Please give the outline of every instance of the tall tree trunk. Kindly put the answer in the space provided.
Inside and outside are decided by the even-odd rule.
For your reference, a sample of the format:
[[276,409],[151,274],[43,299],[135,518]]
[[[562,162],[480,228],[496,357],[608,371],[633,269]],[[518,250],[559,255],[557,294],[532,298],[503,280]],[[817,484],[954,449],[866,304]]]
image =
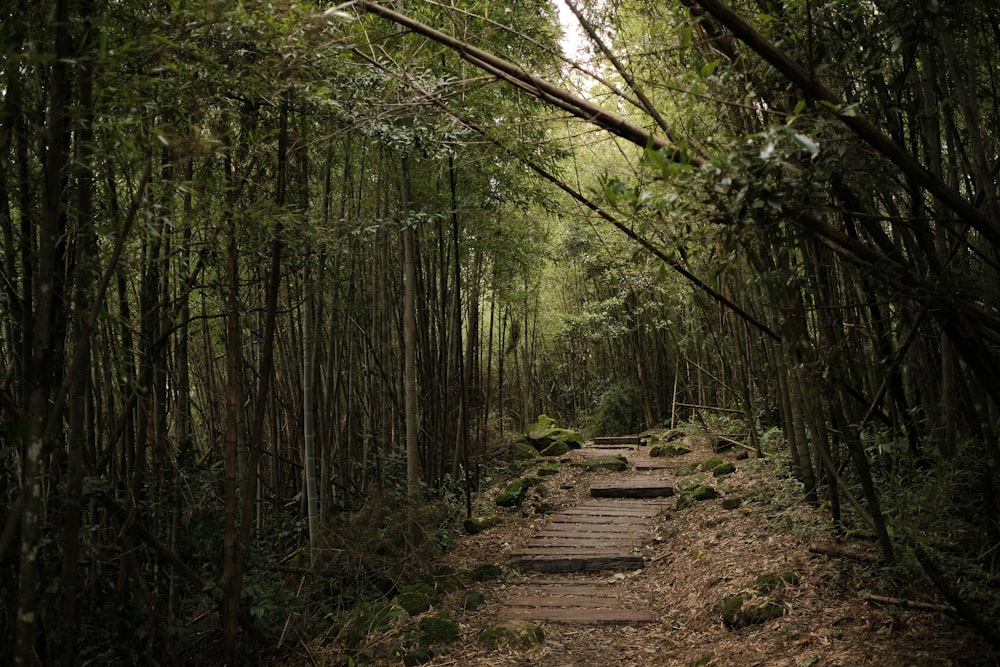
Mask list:
[[318,529],[318,513],[316,479],[315,428],[314,409],[314,387],[316,346],[314,332],[314,288],[310,274],[307,261],[304,271],[303,282],[304,294],[302,320],[302,353],[303,365],[302,388],[303,410],[303,482],[305,491],[308,526],[310,562],[315,563],[315,552]]
[[37,267],[34,295],[35,308],[30,341],[30,363],[25,385],[29,387],[27,425],[23,462],[21,544],[14,652],[14,663],[19,667],[36,664],[35,648],[39,618],[38,589],[43,565],[40,554],[42,531],[46,518],[46,483],[49,472],[48,461],[54,434],[47,431],[50,414],[50,400],[60,362],[55,351],[62,348],[62,342],[57,339],[63,285],[57,283],[64,261],[59,255],[62,250],[65,219],[63,196],[67,175],[66,135],[70,87],[68,61],[70,57],[69,14],[68,0],[56,0],[53,17],[54,47],[45,134],[47,141],[44,160],[45,190],[41,220],[38,232]]
[[[239,227],[235,202],[231,200],[228,213],[230,217],[227,259],[227,279],[228,283],[226,341],[227,375],[223,450],[224,468],[224,519],[223,552],[222,616],[224,652],[228,666],[238,664],[238,623],[241,585],[238,568],[237,504],[238,478],[238,454],[240,429],[239,398],[240,390],[241,334],[239,284],[239,259],[237,237]],[[227,160],[227,171],[231,171],[231,166]]]
[[407,476],[408,515],[410,545],[411,550],[417,548],[420,538],[416,512],[421,502],[418,397],[416,358],[417,330],[416,312],[417,284],[415,237],[412,222],[409,218],[410,186],[409,157],[404,155],[401,160],[401,183],[400,187],[404,264],[404,319],[403,323],[404,371],[404,400]]
[[61,585],[62,599],[60,624],[61,665],[71,667],[77,662],[76,652],[79,623],[78,599],[80,591],[79,560],[83,502],[82,489],[89,430],[87,421],[91,392],[91,337],[87,327],[91,308],[100,308],[92,301],[95,270],[94,263],[98,255],[92,217],[93,201],[92,143],[93,99],[93,53],[87,53],[92,41],[93,0],[84,0],[80,6],[84,28],[78,44],[84,56],[79,59],[79,125],[76,129],[76,171],[77,201],[75,221],[76,240],[74,244],[77,261],[74,301],[76,314],[73,330],[75,341],[75,365],[82,369],[72,380],[69,409],[69,435],[67,441],[67,474],[63,521],[63,565]]

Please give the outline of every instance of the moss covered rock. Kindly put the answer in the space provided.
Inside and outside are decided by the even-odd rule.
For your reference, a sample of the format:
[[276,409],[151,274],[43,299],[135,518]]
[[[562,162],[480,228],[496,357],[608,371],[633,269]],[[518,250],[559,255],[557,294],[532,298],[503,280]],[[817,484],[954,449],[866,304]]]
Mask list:
[[721,614],[726,625],[733,629],[738,629],[752,625],[761,624],[780,617],[784,614],[784,607],[780,600],[768,597],[761,598],[742,593],[728,597],[725,601]]
[[559,456],[572,449],[576,449],[582,446],[583,438],[579,432],[573,430],[558,427],[554,419],[542,414],[537,421],[529,426],[522,441],[533,447],[536,451],[544,453],[548,456]]
[[535,623],[524,620],[508,620],[486,627],[479,637],[479,642],[485,647],[491,649],[528,649],[544,643],[544,634],[540,626]]
[[602,470],[608,470],[617,472],[621,472],[626,470],[628,466],[628,461],[623,455],[609,455],[589,458],[581,461],[571,463],[571,466],[591,471]]
[[786,587],[799,585],[799,575],[794,572],[788,571],[780,573],[766,573],[757,577],[753,584],[753,590],[748,590],[726,598],[723,604],[721,615],[725,623],[734,630],[751,625],[761,624],[780,617],[784,614],[784,595]]
[[528,427],[528,432],[545,430],[557,427],[556,426],[556,421],[552,418],[544,414],[540,414],[536,422]]
[[461,600],[461,609],[468,611],[474,611],[485,602],[485,595],[477,589],[472,589],[467,591],[466,591]]
[[737,497],[730,497],[722,500],[721,504],[724,509],[729,510],[733,510],[741,506],[743,502],[741,498]]
[[536,514],[546,515],[555,513],[559,509],[556,505],[552,503],[544,502],[546,503],[541,503],[536,506],[535,509]]
[[766,573],[761,575],[755,580],[754,585],[755,589],[761,593],[770,593],[777,590],[781,590],[786,586],[797,586],[799,583],[799,577],[797,573],[790,571],[779,573]]
[[696,485],[681,492],[677,502],[677,509],[680,510],[687,508],[697,502],[718,498],[719,494],[713,487],[702,485]]
[[570,448],[566,442],[558,440],[553,442],[540,452],[542,456],[561,456],[569,452]]
[[779,601],[769,598],[757,598],[741,593],[730,597],[725,600],[721,614],[726,625],[733,629],[738,629],[752,625],[759,624],[781,617],[784,612],[784,606]]
[[706,472],[712,471],[716,468],[720,466],[724,463],[722,459],[718,457],[712,457],[701,462],[700,469]]
[[694,474],[698,472],[699,463],[692,463],[681,467],[678,469],[677,474],[679,476],[689,476]]
[[447,644],[459,639],[459,626],[447,612],[442,611],[432,615],[421,618],[418,625],[420,636],[421,644]]
[[556,475],[559,472],[561,465],[557,463],[550,463],[539,467],[536,473],[539,477]]
[[469,517],[463,521],[463,528],[468,534],[473,535],[493,527],[502,523],[502,518],[494,516],[492,517]]
[[400,592],[396,599],[396,603],[412,616],[425,612],[435,605],[440,604],[441,600],[439,593],[432,585],[425,583],[417,583],[403,588]]
[[496,505],[503,507],[514,507],[520,504],[524,498],[528,489],[538,483],[538,479],[533,477],[524,477],[513,481],[506,487],[504,491],[495,498]]
[[510,453],[511,458],[516,461],[527,461],[535,459],[539,457],[539,454],[537,450],[525,440],[524,440],[514,442],[511,446]]
[[734,473],[736,469],[735,463],[728,462],[730,463],[724,463],[712,469],[713,476],[717,478],[725,476]]
[[675,457],[690,453],[691,450],[680,445],[672,444],[667,444],[663,445],[657,445],[650,448],[649,453],[651,457]]
[[[579,432],[569,429],[555,427],[546,429],[531,431],[527,434],[527,442],[539,452],[564,450],[560,453],[545,454],[551,456],[557,456],[570,450],[581,448],[583,441],[583,437]],[[551,449],[554,445],[558,445],[555,449]]]

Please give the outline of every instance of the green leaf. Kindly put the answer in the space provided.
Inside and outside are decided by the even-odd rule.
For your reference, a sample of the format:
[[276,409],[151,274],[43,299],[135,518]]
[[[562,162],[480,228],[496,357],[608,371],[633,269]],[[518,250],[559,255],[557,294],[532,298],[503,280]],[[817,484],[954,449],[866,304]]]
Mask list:
[[806,102],[803,100],[799,100],[796,105],[794,109],[793,114],[798,115],[804,110],[806,106]]
[[796,133],[793,138],[814,157],[818,155],[819,151],[819,145],[812,138],[800,133]]
[[705,64],[701,69],[701,75],[704,77],[708,77],[712,75],[719,65],[721,61],[719,58],[715,60]]

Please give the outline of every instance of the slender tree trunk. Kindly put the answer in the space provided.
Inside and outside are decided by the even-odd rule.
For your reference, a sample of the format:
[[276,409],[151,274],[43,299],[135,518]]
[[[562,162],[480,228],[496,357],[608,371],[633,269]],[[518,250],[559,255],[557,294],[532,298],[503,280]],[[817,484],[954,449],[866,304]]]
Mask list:
[[314,290],[307,263],[304,269],[303,284],[304,293],[302,323],[303,367],[302,388],[303,410],[303,482],[305,491],[309,537],[310,563],[315,563],[315,551],[318,529],[316,475],[315,430],[313,385],[315,373],[315,357],[316,345],[313,332],[314,328],[313,310]]
[[401,209],[404,258],[404,319],[403,324],[405,415],[406,456],[407,464],[407,493],[408,499],[410,548],[415,549],[419,542],[419,530],[416,513],[421,501],[418,396],[416,359],[417,327],[416,315],[417,283],[415,236],[412,222],[409,218],[410,188],[409,157],[403,155],[401,163]]
[[224,440],[223,445],[224,471],[224,508],[222,616],[224,651],[227,665],[238,665],[237,640],[241,585],[238,568],[237,504],[240,426],[239,401],[240,390],[241,334],[239,287],[238,225],[235,202],[231,202],[228,213],[231,217],[229,234],[227,266],[228,291],[227,300],[227,342],[226,347],[227,369]]
[[[46,121],[45,190],[41,222],[38,233],[37,268],[34,299],[35,308],[30,340],[30,365],[25,386],[29,387],[27,425],[23,461],[21,543],[14,649],[14,664],[19,667],[36,664],[35,649],[39,619],[38,587],[41,579],[41,547],[42,527],[46,520],[46,487],[53,434],[46,432],[50,409],[50,400],[59,361],[55,351],[62,348],[62,341],[56,341],[62,285],[57,283],[63,260],[60,256],[65,212],[62,198],[68,166],[65,146],[70,86],[67,61],[70,56],[69,17],[68,0],[56,0],[54,12],[55,57],[51,66],[50,98]],[[27,268],[36,263],[30,260]]]
[[83,30],[79,45],[84,54],[80,61],[79,92],[80,124],[76,131],[77,138],[76,173],[77,196],[75,242],[77,262],[74,296],[76,315],[73,328],[78,366],[82,369],[72,380],[69,410],[69,435],[67,441],[67,475],[63,522],[63,565],[61,587],[62,597],[60,643],[62,647],[61,665],[71,667],[77,662],[77,641],[79,625],[78,597],[80,592],[79,559],[83,503],[82,488],[89,431],[87,421],[91,392],[91,336],[86,329],[91,307],[100,307],[92,301],[95,270],[94,262],[98,255],[92,219],[93,199],[92,145],[93,97],[93,54],[86,53],[92,41],[91,15],[94,2],[87,0],[81,3]]

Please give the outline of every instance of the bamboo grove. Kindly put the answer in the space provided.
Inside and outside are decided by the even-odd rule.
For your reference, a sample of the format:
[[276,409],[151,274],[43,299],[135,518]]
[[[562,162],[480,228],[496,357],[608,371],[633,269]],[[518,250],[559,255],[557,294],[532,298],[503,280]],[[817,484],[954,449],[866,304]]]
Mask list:
[[[599,435],[688,422],[741,432],[757,453],[787,457],[806,501],[830,506],[831,530],[868,532],[879,544],[884,564],[928,579],[987,639],[996,638],[1000,473],[998,113],[1000,10],[985,0],[955,6],[895,0],[838,2],[713,0],[566,2],[590,45],[586,63],[561,57],[556,7],[546,2],[354,2],[339,6],[175,0],[159,3],[12,0],[0,10],[1,425],[0,660],[20,665],[101,662],[243,662],[279,651],[293,615],[308,620],[292,632],[316,634],[325,606],[346,605],[405,580],[443,513],[460,513],[511,436],[543,412]],[[307,596],[291,594],[303,572],[316,576]]]

